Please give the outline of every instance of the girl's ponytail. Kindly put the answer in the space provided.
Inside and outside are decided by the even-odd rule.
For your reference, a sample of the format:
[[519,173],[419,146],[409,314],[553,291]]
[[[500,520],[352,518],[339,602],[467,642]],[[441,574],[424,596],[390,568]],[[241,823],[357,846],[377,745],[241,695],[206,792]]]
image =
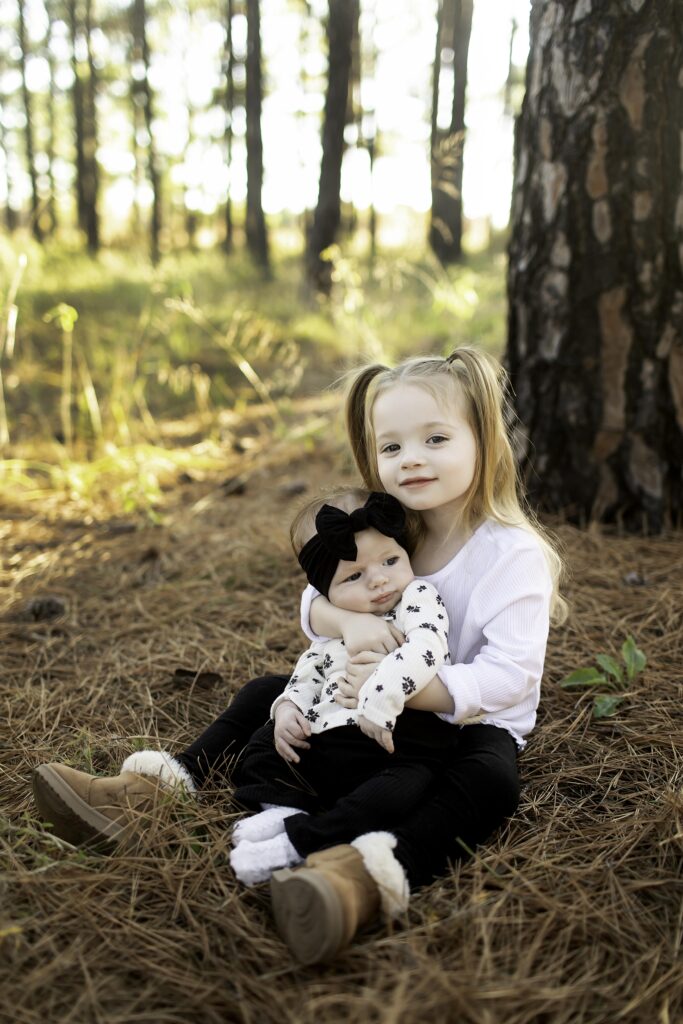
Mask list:
[[380,364],[374,364],[362,368],[352,378],[347,393],[345,407],[345,418],[347,431],[353,456],[364,483],[371,490],[376,490],[378,485],[374,465],[370,455],[367,426],[366,403],[368,387],[377,375],[388,371],[386,367]]

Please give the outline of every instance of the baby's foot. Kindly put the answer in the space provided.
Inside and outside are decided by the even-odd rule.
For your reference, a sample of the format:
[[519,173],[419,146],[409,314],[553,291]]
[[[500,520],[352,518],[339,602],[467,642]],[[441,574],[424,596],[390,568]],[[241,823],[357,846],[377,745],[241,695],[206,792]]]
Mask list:
[[293,814],[302,813],[298,809],[284,806],[274,806],[243,819],[234,826],[232,834],[232,842],[235,846],[244,841],[256,843],[269,839],[283,832],[285,819]]
[[283,832],[270,839],[259,842],[242,841],[230,853],[230,862],[237,879],[248,887],[268,880],[273,872],[279,868],[290,867],[300,864],[303,860],[290,841],[286,833]]

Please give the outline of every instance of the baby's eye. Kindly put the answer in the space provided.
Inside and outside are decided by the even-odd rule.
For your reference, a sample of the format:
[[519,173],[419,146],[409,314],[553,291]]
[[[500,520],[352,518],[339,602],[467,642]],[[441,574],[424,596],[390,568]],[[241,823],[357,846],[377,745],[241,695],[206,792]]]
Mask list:
[[344,582],[353,582],[359,579],[360,579],[361,573],[359,572],[355,572],[347,577]]
[[438,434],[430,436],[426,442],[431,444],[436,445],[448,440],[446,436]]
[[388,566],[392,566],[396,564],[399,560],[399,556],[392,556],[386,560],[385,563]]
[[396,443],[390,443],[380,447],[379,452],[381,455],[392,454],[398,451],[400,446]]

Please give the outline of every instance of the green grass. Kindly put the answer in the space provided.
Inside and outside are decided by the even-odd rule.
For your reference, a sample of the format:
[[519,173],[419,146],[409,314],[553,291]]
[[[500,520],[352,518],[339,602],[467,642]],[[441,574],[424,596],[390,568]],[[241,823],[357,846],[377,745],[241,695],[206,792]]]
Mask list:
[[[105,251],[96,260],[61,246],[12,245],[5,239],[0,240],[0,276],[5,283],[13,280],[22,251],[28,257],[16,298],[17,318],[13,351],[4,350],[0,362],[8,440],[2,454],[14,462],[4,467],[4,480],[19,480],[31,459],[53,464],[52,473],[37,473],[45,487],[61,486],[77,462],[79,479],[93,479],[92,465],[126,448],[126,466],[136,445],[171,447],[205,438],[217,443],[226,439],[220,419],[228,409],[236,420],[254,403],[262,404],[276,425],[282,404],[326,387],[346,369],[370,359],[392,362],[414,353],[445,353],[461,342],[475,342],[499,355],[503,346],[505,309],[503,252],[471,255],[463,265],[445,270],[425,254],[395,253],[384,255],[373,264],[335,252],[335,289],[331,301],[322,303],[304,294],[300,256],[276,256],[272,278],[265,280],[240,252],[228,258],[216,250],[168,257],[156,268],[135,252]],[[0,294],[3,322],[7,322],[8,286]],[[153,497],[155,487],[150,480],[141,490]],[[188,429],[166,429],[184,420]],[[128,472],[121,470],[123,491]]]

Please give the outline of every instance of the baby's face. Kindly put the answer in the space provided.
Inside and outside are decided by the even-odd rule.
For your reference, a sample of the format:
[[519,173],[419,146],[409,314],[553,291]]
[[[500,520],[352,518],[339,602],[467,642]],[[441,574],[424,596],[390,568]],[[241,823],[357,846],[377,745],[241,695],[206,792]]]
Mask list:
[[355,561],[340,561],[329,588],[328,599],[335,606],[344,610],[382,615],[398,603],[404,590],[414,578],[407,553],[396,541],[382,534],[372,527],[354,535],[358,553]]

